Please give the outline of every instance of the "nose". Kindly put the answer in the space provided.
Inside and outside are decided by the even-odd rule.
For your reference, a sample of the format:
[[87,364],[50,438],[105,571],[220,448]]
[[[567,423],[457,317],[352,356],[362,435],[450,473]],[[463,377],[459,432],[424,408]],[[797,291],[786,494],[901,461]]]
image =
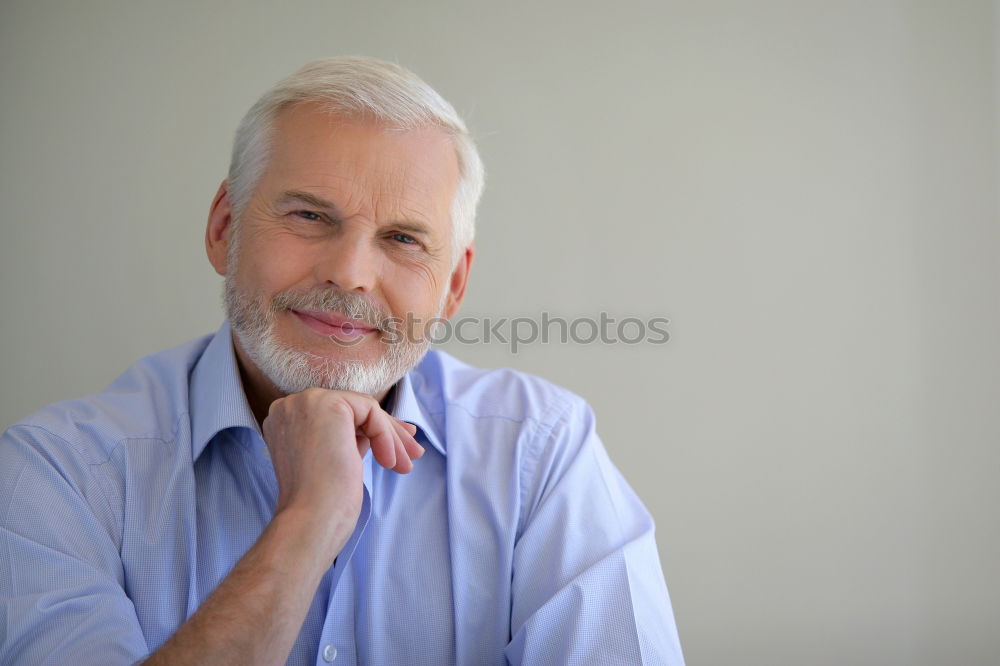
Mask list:
[[323,243],[320,260],[317,265],[318,278],[322,282],[335,285],[345,291],[371,292],[375,287],[378,265],[377,251],[370,239],[360,230],[349,231],[345,230]]

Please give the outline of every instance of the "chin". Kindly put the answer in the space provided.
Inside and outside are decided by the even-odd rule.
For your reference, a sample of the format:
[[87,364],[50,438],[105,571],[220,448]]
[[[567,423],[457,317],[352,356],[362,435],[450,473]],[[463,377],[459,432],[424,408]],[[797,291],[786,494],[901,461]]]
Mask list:
[[384,341],[378,333],[367,334],[365,338],[343,343],[303,326],[297,316],[286,310],[268,310],[256,300],[242,295],[236,288],[232,274],[227,274],[224,294],[226,309],[232,328],[249,359],[284,394],[293,394],[315,387],[350,391],[374,396],[385,392],[423,358],[430,346],[429,340],[415,343],[408,340]]
[[241,340],[245,351],[258,368],[285,394],[297,393],[313,387],[350,391],[370,395],[378,395],[385,392],[422,359],[430,345],[390,344],[374,342],[383,349],[381,355],[368,356],[350,352],[346,346],[343,354],[319,354],[283,344],[273,339],[266,340]]

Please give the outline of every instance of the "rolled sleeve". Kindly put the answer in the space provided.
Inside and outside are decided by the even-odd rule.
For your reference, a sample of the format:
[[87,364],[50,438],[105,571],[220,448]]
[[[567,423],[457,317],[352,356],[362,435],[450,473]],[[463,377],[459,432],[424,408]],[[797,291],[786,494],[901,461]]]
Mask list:
[[132,664],[148,653],[132,602],[125,592],[115,515],[93,462],[80,459],[71,445],[35,427],[11,428],[0,437],[0,625],[3,629],[0,664]]
[[524,481],[527,492],[525,519],[515,546],[512,585],[511,641],[504,653],[511,664],[662,664],[680,666],[683,661],[674,618],[655,543],[653,518],[610,460],[596,432],[593,412],[582,399],[577,398],[540,441],[532,472]]

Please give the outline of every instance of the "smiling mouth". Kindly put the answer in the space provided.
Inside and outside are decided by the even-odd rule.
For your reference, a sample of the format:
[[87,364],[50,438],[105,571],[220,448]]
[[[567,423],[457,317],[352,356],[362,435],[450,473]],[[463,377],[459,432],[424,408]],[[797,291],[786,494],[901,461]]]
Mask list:
[[324,336],[333,336],[339,340],[357,340],[369,334],[378,332],[379,329],[372,327],[366,323],[331,312],[290,310],[296,317],[312,330]]

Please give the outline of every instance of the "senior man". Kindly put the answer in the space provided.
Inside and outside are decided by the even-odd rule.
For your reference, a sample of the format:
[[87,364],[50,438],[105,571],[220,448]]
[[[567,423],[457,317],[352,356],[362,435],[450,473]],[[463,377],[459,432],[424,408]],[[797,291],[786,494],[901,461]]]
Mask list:
[[463,300],[473,255],[473,221],[483,182],[481,162],[466,128],[451,106],[415,75],[395,65],[368,58],[333,58],[309,64],[268,91],[246,115],[236,135],[230,171],[212,203],[206,231],[206,254],[224,281],[227,322],[214,334],[141,360],[100,394],[47,407],[7,430],[0,442],[2,664],[151,664],[681,664],[682,658],[649,515],[605,454],[587,403],[567,391],[520,372],[476,370],[429,346],[426,321],[453,316]]

